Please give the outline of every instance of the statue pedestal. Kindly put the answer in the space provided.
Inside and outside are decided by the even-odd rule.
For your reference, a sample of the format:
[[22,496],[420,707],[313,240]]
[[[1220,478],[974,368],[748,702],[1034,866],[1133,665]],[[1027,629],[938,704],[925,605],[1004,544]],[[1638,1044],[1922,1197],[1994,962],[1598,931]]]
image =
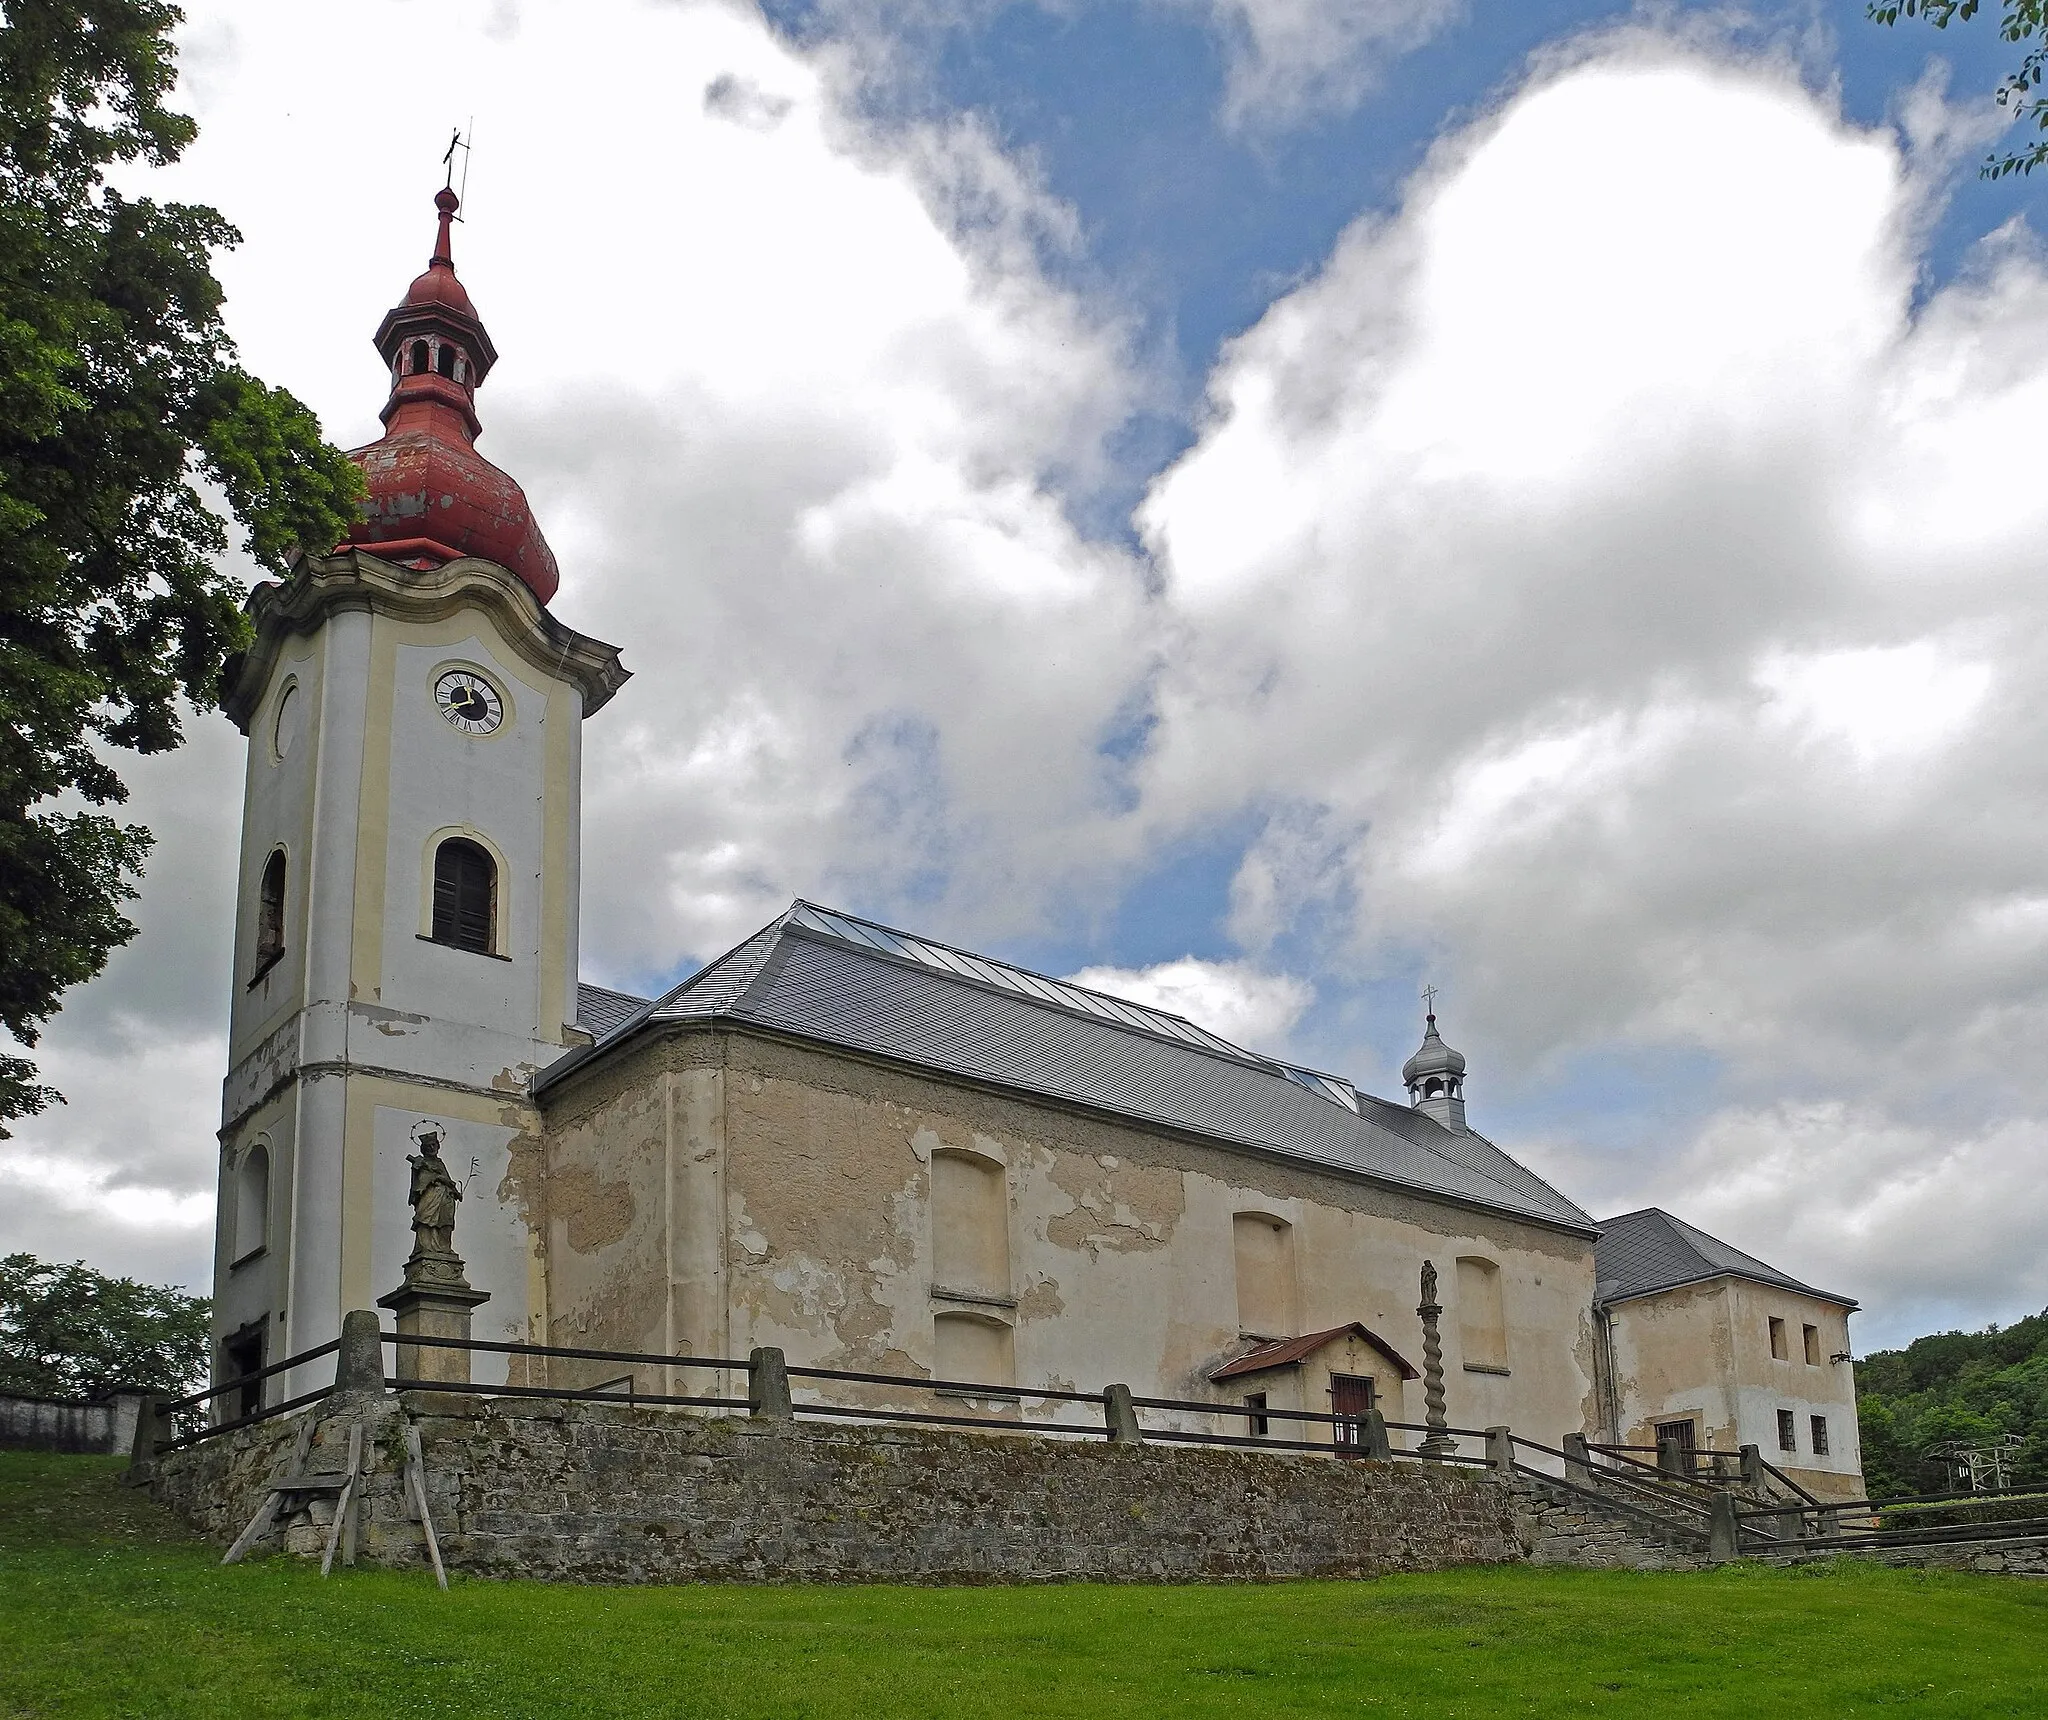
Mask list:
[[466,1284],[434,1285],[408,1283],[378,1299],[378,1305],[394,1311],[396,1334],[396,1377],[452,1385],[467,1385],[472,1378],[470,1350],[404,1343],[407,1337],[468,1339],[471,1335],[473,1309],[490,1299],[490,1293],[469,1288]]

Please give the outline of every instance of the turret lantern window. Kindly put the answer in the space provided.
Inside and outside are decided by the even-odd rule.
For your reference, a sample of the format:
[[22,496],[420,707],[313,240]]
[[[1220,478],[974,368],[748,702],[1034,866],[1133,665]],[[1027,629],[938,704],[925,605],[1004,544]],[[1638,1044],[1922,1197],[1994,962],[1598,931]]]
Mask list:
[[432,941],[479,953],[494,954],[497,886],[495,862],[483,846],[463,838],[449,838],[441,843],[435,853],[432,928]]
[[412,343],[408,371],[415,374],[426,372],[429,368],[429,343],[424,340],[417,340]]
[[452,379],[456,371],[456,355],[453,346],[444,344],[439,347],[435,357],[435,369],[437,373]]

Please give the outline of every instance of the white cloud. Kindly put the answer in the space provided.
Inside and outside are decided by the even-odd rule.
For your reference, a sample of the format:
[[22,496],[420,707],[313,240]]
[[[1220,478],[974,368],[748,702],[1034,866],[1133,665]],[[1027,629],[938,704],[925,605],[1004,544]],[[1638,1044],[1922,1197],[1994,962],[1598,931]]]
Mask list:
[[[2046,1144],[2048,720],[2029,691],[2048,678],[2048,497],[2031,476],[2031,431],[2048,405],[2048,275],[2019,231],[1914,308],[1930,174],[1885,137],[1848,130],[1785,69],[1633,30],[1577,46],[1487,118],[1443,140],[1397,210],[1357,222],[1325,265],[1222,355],[1199,441],[1151,490],[1141,520],[1156,567],[1074,529],[1067,506],[1138,390],[1116,321],[1047,282],[1039,254],[1077,242],[1071,218],[970,124],[881,138],[848,117],[827,55],[794,54],[751,16],[710,6],[619,6],[599,31],[564,13],[377,5],[199,19],[203,135],[180,189],[221,203],[251,237],[223,270],[251,364],[313,400],[338,438],[373,436],[382,380],[366,337],[425,252],[425,196],[449,117],[477,112],[478,153],[458,259],[505,359],[481,398],[488,454],[524,480],[564,564],[563,620],[622,642],[639,676],[587,732],[586,949],[597,974],[631,981],[723,946],[802,891],[980,944],[1114,894],[1157,841],[1264,817],[1232,891],[1247,958],[1084,973],[1258,1045],[1311,1025],[1310,997],[1426,958],[1454,994],[1481,1127],[1490,1090],[1576,1069],[1597,1117],[1602,1058],[1618,1049],[1687,1054],[1721,1071],[1721,1086],[1638,1152],[1598,1159],[1567,1138],[1532,1149],[1590,1204],[1658,1199],[1783,1266],[1889,1306],[2007,1314],[2042,1295],[2024,1196]],[[19,1198],[10,1236],[100,1236],[99,1264],[203,1254],[188,1226],[211,1176],[237,749],[217,720],[173,773],[140,781],[136,809],[164,835],[139,941],[52,1031],[49,1068],[74,1096],[0,1165]],[[1351,927],[1297,977],[1273,951],[1311,914]],[[454,66],[443,115],[387,63],[399,35],[418,64]],[[1128,771],[1104,743],[1149,713],[1150,750]],[[590,113],[606,115],[609,173],[592,160]]]
[[1213,961],[1190,956],[1144,968],[1091,966],[1068,976],[1073,983],[1177,1014],[1244,1048],[1271,1053],[1285,1046],[1286,1037],[1315,999],[1314,986],[1294,976],[1265,970],[1253,963]]
[[1376,85],[1389,64],[1465,17],[1465,0],[1204,0],[1212,22],[1226,46],[1227,84],[1224,116],[1230,124],[1266,126],[1293,123],[1324,112],[1349,110]]
[[[1707,1117],[1678,1151],[1625,1166],[1553,1141],[1538,1144],[1533,1156],[1603,1216],[1651,1200],[1808,1282],[1873,1304],[1857,1323],[1859,1348],[1869,1350],[1989,1315],[2048,1307],[2048,1261],[2041,1250],[2038,1190],[2048,1172],[2048,1136],[2030,1118],[2006,1119],[1969,1129],[1906,1121],[1877,1108],[1831,1100],[1723,1109]],[[1987,1303],[1987,1269],[1998,1273],[1995,1297]],[[1837,1191],[1833,1201],[1813,1199],[1817,1185]]]
[[[1117,786],[1100,748],[1142,655],[1143,570],[1127,551],[1086,541],[1065,513],[1136,386],[1119,325],[1046,281],[1040,252],[1074,241],[1072,218],[968,121],[881,137],[849,115],[824,56],[794,53],[751,12],[717,4],[622,4],[591,10],[333,1],[265,12],[197,5],[183,41],[200,138],[183,164],[147,189],[219,205],[248,236],[220,265],[232,328],[252,369],[305,397],[343,446],[374,439],[387,383],[369,336],[426,260],[447,126],[475,115],[475,147],[457,264],[503,357],[480,397],[484,453],[522,479],[564,567],[559,618],[621,645],[637,679],[586,729],[585,959],[595,976],[644,981],[732,942],[801,891],[885,913],[914,898],[920,925],[1027,926],[1064,887],[1115,865]],[[176,1260],[176,1276],[203,1280],[209,1257],[196,1202],[213,1181],[241,743],[216,715],[175,760],[136,767],[133,814],[160,833],[136,943],[52,1025],[41,1061],[72,1103],[23,1127],[0,1166],[19,1196],[4,1241],[63,1248],[98,1222],[98,1264]]]
[[[1239,872],[1235,924],[1256,950],[1311,910],[1349,914],[1353,972],[1395,972],[1420,959],[1454,988],[1482,1127],[1489,1069],[1502,1087],[1573,1075],[1597,1115],[1601,1058],[1618,1047],[1705,1056],[1721,1073],[1721,1098],[1635,1154],[1604,1162],[1612,1202],[1657,1195],[1758,1253],[1798,1243],[1847,1290],[1996,1313],[2039,1300],[2038,1229],[2015,1217],[1979,1226],[1971,1176],[1926,1165],[2037,1167],[2048,1148],[2048,1083],[2028,1049],[2048,1027],[2048,924],[2037,858],[2048,843],[2048,736],[2034,687],[2048,671],[2048,498],[2023,468],[2048,397],[2048,278],[2023,235],[2000,235],[1962,278],[1912,302],[1929,182],[1886,135],[1854,131],[1781,65],[1628,29],[1557,55],[1496,113],[1441,141],[1397,212],[1356,222],[1325,265],[1224,353],[1198,443],[1152,487],[1141,517],[1180,623],[1144,784],[1146,817],[1182,830],[1252,805],[1282,808]],[[1930,1235],[1910,1266],[1898,1256],[1909,1213]],[[2030,1172],[2012,1168],[1986,1183],[2013,1202]]]

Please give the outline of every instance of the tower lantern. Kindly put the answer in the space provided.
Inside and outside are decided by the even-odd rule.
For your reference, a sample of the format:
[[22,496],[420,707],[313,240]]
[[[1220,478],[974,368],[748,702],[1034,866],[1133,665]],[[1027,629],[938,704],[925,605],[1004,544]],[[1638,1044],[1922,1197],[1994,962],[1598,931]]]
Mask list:
[[1448,1046],[1439,1035],[1432,996],[1422,1046],[1404,1062],[1401,1073],[1412,1106],[1458,1133],[1467,1132],[1463,1091],[1466,1061],[1462,1053]]
[[380,415],[387,431],[379,441],[352,452],[370,490],[364,520],[345,542],[420,571],[469,555],[495,562],[518,576],[545,605],[560,585],[557,564],[518,482],[474,451],[482,427],[475,409],[475,393],[497,361],[497,351],[453,265],[451,228],[460,201],[450,188],[437,193],[438,229],[430,264],[378,326],[374,342],[390,373],[390,395]]

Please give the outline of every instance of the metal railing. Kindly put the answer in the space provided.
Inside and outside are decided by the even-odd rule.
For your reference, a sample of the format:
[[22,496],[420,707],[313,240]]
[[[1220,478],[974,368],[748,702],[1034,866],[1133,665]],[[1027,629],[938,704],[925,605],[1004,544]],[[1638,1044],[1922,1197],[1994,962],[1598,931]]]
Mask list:
[[[1485,1467],[1490,1460],[1456,1449],[1456,1440],[1487,1441],[1488,1431],[1387,1420],[1377,1412],[1342,1414],[1189,1399],[1138,1397],[1118,1385],[1089,1391],[787,1364],[778,1350],[760,1350],[745,1359],[410,1334],[378,1329],[377,1344],[397,1351],[397,1368],[322,1387],[189,1432],[177,1433],[173,1418],[340,1352],[339,1338],[177,1400],[153,1405],[155,1440],[137,1448],[159,1455],[220,1437],[325,1400],[344,1383],[360,1389],[467,1394],[497,1399],[623,1403],[636,1408],[742,1412],[810,1419],[900,1423],[991,1432],[1196,1445]],[[556,1374],[556,1364],[592,1363],[627,1370],[588,1384],[539,1383],[532,1378],[491,1381],[444,1377],[421,1358],[435,1351],[485,1354],[538,1363],[541,1380]],[[640,1381],[647,1370],[743,1374],[749,1382],[745,1398],[714,1391],[650,1391]],[[874,1388],[867,1401],[826,1400],[812,1393],[821,1386]],[[979,1407],[963,1413],[916,1398],[1017,1407],[1007,1416]],[[1071,1405],[1096,1412],[1085,1421],[1060,1416]],[[1304,1436],[1291,1439],[1270,1431],[1274,1423],[1290,1425]],[[1212,1418],[1210,1430],[1184,1425],[1191,1416]],[[1044,1406],[1046,1415],[1020,1413],[1028,1406]],[[1411,1434],[1417,1444],[1396,1443],[1395,1436]]]
[[[518,1400],[603,1402],[653,1410],[711,1410],[785,1419],[894,1423],[980,1431],[1427,1463],[1516,1474],[1619,1512],[1654,1531],[1744,1554],[1864,1550],[1987,1540],[2048,1539],[2048,1516],[1978,1523],[1884,1527],[1880,1514],[1889,1507],[1927,1503],[1970,1503],[2045,1491],[2039,1485],[1821,1502],[1751,1448],[1694,1454],[1740,1463],[1741,1476],[1687,1474],[1637,1460],[1643,1448],[1568,1438],[1557,1447],[1498,1428],[1450,1427],[1386,1419],[1379,1411],[1346,1414],[1234,1402],[1140,1396],[1119,1385],[1088,1391],[787,1364],[780,1350],[762,1348],[743,1359],[378,1331],[375,1370],[189,1432],[177,1432],[177,1418],[342,1351],[340,1338],[183,1397],[149,1403],[150,1419],[136,1450],[162,1456],[322,1402],[341,1388],[449,1393]],[[439,1378],[420,1359],[435,1350],[525,1358],[546,1378],[558,1364],[589,1363],[624,1370],[585,1385]],[[748,1394],[643,1390],[641,1375],[647,1371],[744,1375]],[[1754,1500],[1766,1475],[1793,1497],[1737,1505],[1744,1485]],[[826,1400],[812,1394],[823,1387],[868,1388],[869,1401]],[[919,1398],[1015,1408],[1011,1414],[933,1406]],[[384,1372],[381,1356],[387,1345],[411,1371]],[[1070,1406],[1094,1411],[1086,1420],[1058,1419]],[[1458,1448],[1479,1441],[1484,1456]]]
[[211,1423],[181,1435],[175,1431],[178,1420],[218,1399],[249,1388],[273,1377],[336,1353],[341,1346],[338,1338],[268,1366],[173,1400],[150,1399],[143,1408],[151,1423],[143,1437],[148,1440],[155,1455],[199,1443],[290,1412],[325,1398],[334,1390],[330,1385],[223,1422]]

